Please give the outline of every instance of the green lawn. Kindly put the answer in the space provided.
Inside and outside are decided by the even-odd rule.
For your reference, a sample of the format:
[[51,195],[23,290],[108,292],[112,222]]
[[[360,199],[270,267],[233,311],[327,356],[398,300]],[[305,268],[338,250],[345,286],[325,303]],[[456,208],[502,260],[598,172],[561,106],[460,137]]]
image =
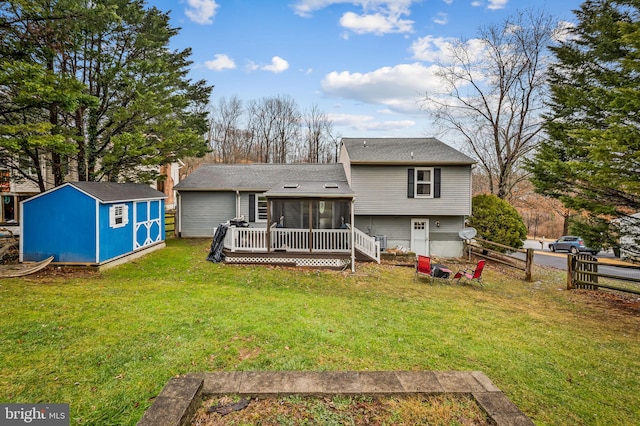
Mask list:
[[72,424],[108,425],[136,424],[170,377],[190,372],[244,370],[481,370],[521,409],[539,425],[617,425],[640,424],[640,315],[606,305],[605,301],[581,292],[566,292],[564,274],[537,270],[534,283],[519,281],[520,274],[504,275],[491,266],[485,269],[485,288],[436,284],[414,280],[412,268],[360,264],[356,273],[213,264],[206,261],[210,240],[168,240],[168,247],[131,263],[97,274],[75,277],[64,275],[0,280],[0,402],[35,402],[70,403]]

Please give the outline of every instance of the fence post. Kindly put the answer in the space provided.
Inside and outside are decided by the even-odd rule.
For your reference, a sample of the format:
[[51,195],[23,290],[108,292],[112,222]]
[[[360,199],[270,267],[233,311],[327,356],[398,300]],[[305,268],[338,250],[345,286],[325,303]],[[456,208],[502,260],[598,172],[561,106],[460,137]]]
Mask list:
[[532,248],[528,248],[526,252],[525,276],[525,280],[528,282],[532,282],[532,268],[534,261],[534,251]]
[[573,267],[573,261],[574,255],[569,254],[568,256],[567,254],[567,290],[575,289],[575,285],[573,281],[574,276]]

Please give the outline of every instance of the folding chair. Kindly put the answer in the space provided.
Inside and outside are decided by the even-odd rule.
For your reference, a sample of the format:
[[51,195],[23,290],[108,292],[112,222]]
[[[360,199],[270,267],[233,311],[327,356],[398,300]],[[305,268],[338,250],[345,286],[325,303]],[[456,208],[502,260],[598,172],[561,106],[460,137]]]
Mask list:
[[434,265],[432,266],[430,257],[421,255],[417,255],[415,273],[416,278],[421,275],[428,276],[432,281],[434,278],[443,279],[447,279],[452,271],[447,268],[443,265]]
[[458,271],[452,279],[457,279],[459,284],[462,278],[471,283],[476,280],[482,288],[483,286],[482,277],[482,273],[486,263],[485,259],[479,261],[476,267],[473,271],[469,272],[465,270]]
[[415,271],[415,276],[416,280],[419,276],[427,276],[431,279],[431,258],[427,256],[417,255]]

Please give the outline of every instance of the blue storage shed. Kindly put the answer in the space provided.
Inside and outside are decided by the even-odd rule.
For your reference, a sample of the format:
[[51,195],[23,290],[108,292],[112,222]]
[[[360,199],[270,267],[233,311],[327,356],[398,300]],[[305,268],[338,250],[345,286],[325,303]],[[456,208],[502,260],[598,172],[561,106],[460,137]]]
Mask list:
[[167,195],[144,184],[101,182],[74,182],[68,183],[23,201],[20,220],[20,261],[26,262],[43,260],[53,255],[55,263],[97,266],[145,253],[165,246],[164,200]]

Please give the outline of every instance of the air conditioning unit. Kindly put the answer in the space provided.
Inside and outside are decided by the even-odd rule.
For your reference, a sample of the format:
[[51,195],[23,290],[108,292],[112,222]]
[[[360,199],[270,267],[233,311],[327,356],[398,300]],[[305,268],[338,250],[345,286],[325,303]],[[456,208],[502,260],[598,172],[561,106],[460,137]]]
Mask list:
[[385,251],[387,247],[387,236],[385,235],[375,235],[374,237],[376,242],[379,242],[381,251]]

